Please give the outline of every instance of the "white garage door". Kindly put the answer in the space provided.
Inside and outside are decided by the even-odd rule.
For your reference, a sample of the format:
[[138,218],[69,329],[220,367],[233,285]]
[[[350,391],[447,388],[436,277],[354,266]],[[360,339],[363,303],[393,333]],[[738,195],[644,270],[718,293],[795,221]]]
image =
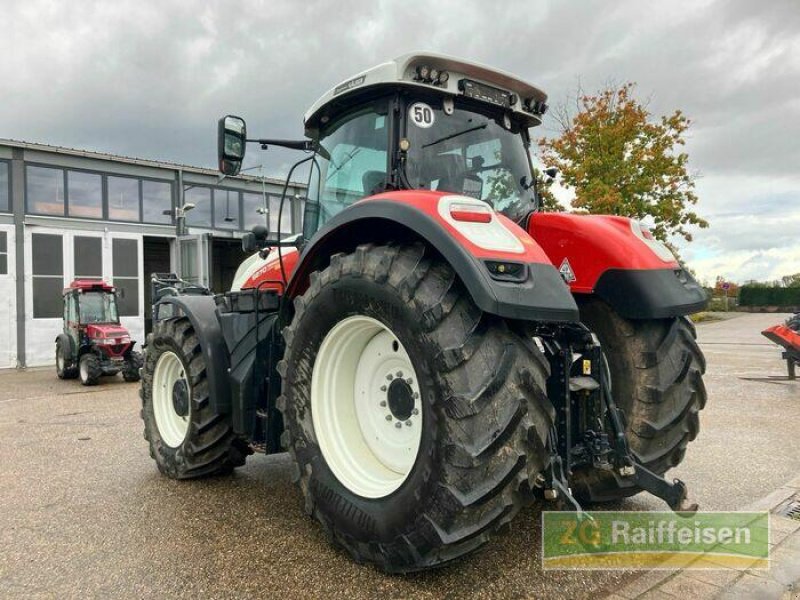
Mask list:
[[26,281],[26,366],[54,365],[55,338],[63,329],[63,309],[62,290],[75,278],[101,278],[117,287],[121,321],[140,346],[143,341],[143,304],[141,236],[90,231],[66,231],[42,227],[28,227],[25,234],[26,266],[28,273]]
[[14,225],[0,225],[0,341],[0,368],[16,367],[16,305]]

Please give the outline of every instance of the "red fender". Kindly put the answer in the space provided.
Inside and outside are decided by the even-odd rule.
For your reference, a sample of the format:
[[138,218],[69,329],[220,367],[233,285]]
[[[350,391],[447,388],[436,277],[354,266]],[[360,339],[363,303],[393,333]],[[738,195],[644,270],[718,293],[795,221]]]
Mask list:
[[775,325],[763,331],[761,333],[771,341],[789,350],[790,349],[800,353],[800,333],[796,332],[785,325]]
[[575,279],[567,282],[574,293],[592,293],[600,276],[609,269],[678,269],[679,265],[671,253],[659,256],[654,249],[656,244],[663,246],[647,232],[640,237],[634,233],[634,228],[639,227],[639,223],[623,217],[600,215],[579,215],[567,213],[535,213],[529,221],[528,229],[531,235],[541,246],[547,254],[553,265],[560,269],[566,259]]

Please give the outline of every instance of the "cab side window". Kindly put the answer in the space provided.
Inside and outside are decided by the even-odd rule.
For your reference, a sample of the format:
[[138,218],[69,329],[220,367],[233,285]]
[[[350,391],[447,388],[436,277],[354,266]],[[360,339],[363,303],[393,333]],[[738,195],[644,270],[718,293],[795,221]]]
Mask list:
[[309,191],[309,204],[316,204],[319,212],[315,227],[306,225],[304,232],[307,237],[337,213],[360,199],[383,190],[387,180],[389,123],[386,101],[378,101],[367,108],[344,115],[331,122],[321,133],[319,143],[321,149],[316,156],[320,174],[312,173]]
[[78,321],[75,296],[72,294],[68,296],[68,301],[66,305],[66,310],[67,314],[65,315],[68,322],[74,323]]

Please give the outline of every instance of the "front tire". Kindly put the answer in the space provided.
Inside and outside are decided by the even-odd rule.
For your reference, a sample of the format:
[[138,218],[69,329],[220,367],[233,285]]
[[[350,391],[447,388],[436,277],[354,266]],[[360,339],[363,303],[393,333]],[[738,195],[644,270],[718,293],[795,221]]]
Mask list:
[[247,443],[234,435],[229,416],[213,413],[210,403],[205,359],[198,338],[187,316],[157,322],[149,339],[145,355],[140,393],[142,407],[140,415],[144,422],[144,437],[149,442],[150,454],[163,474],[175,479],[187,479],[230,472],[236,467],[244,465],[246,457],[250,452]]
[[85,386],[93,386],[97,384],[102,375],[102,371],[98,357],[89,351],[80,357],[78,370],[81,384]]
[[131,350],[126,358],[122,373],[124,381],[129,382],[138,382],[140,379],[140,370],[143,365],[143,359],[142,354],[137,351]]
[[[410,247],[360,246],[353,254],[332,256],[330,267],[312,275],[309,290],[295,301],[296,314],[284,334],[287,345],[284,359],[279,365],[284,384],[279,402],[286,428],[284,443],[291,454],[308,513],[320,522],[329,538],[359,562],[370,562],[389,572],[407,572],[441,565],[482,547],[500,527],[510,522],[529,496],[529,484],[547,465],[546,441],[554,413],[543,392],[547,373],[546,363],[536,347],[513,332],[503,320],[479,311],[447,264],[424,256],[424,245]],[[392,457],[383,452],[399,436],[412,432]]]
[[[707,396],[702,377],[705,371],[705,359],[697,343],[694,325],[685,317],[645,320],[629,320],[620,316],[606,303],[598,299],[579,301],[581,319],[598,337],[609,365],[613,397],[626,416],[626,432],[631,450],[648,469],[660,475],[679,464],[684,457],[689,443],[697,437],[700,428],[699,413],[705,405]],[[641,492],[637,486],[621,487],[613,474],[604,471],[588,470],[577,473],[573,485],[576,495],[583,500],[604,502],[617,500]]]

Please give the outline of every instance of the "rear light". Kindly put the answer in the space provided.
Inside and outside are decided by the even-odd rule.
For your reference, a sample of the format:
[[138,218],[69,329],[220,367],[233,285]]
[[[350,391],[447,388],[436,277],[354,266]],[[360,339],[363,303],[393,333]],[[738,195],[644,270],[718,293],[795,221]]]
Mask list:
[[501,219],[496,217],[492,208],[485,202],[462,195],[446,195],[439,199],[437,212],[442,219],[452,227],[469,242],[480,248],[487,250],[517,254],[524,254],[525,248],[519,238],[506,227]]
[[640,223],[640,230],[644,238],[648,240],[653,240],[655,239],[650,229],[645,225]]
[[464,204],[452,203],[450,206],[450,216],[456,221],[476,223],[490,223],[492,219],[492,210],[487,206],[483,206],[475,204]]
[[633,234],[648,246],[650,250],[664,262],[675,262],[676,258],[671,250],[659,240],[655,238],[647,225],[636,220],[630,220],[630,228]]

